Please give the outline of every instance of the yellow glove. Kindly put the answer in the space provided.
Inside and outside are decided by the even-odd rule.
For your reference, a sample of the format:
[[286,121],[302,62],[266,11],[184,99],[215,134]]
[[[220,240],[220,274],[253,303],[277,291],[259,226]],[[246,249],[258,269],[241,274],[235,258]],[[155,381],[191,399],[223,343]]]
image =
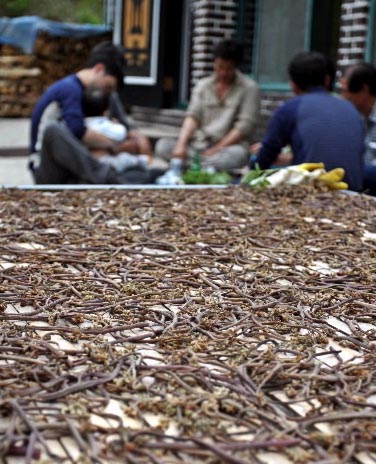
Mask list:
[[336,168],[322,174],[318,177],[318,180],[329,188],[333,190],[348,189],[348,185],[346,182],[342,182],[342,178],[343,179],[345,174],[345,170],[342,168]]
[[335,190],[348,189],[349,187],[347,183],[342,181],[338,182],[334,182],[326,185],[330,188],[328,189]]
[[297,165],[298,168],[307,171],[313,171],[317,169],[323,169],[325,168],[324,163],[320,162],[321,163],[303,163],[299,165]]
[[341,181],[344,177],[346,171],[342,168],[336,168],[319,176],[319,180],[323,181],[324,183],[328,182],[330,182],[328,183]]

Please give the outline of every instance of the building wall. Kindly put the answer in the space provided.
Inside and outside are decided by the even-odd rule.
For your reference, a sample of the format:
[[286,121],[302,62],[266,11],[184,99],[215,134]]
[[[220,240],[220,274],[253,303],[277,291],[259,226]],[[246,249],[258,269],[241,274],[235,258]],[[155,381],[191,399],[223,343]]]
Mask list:
[[[201,78],[211,73],[213,68],[213,60],[212,49],[214,44],[221,39],[232,38],[238,35],[238,24],[241,20],[245,31],[243,38],[245,47],[245,57],[243,71],[249,75],[252,71],[252,42],[254,35],[255,26],[254,21],[254,14],[255,4],[254,0],[248,0],[246,4],[246,13],[244,18],[238,18],[238,0],[192,0],[192,22],[191,87]],[[261,106],[260,111],[260,119],[254,135],[254,141],[259,140],[265,130],[268,121],[275,108],[291,94],[271,92],[262,92]]]
[[192,50],[191,55],[192,59],[191,74],[191,84],[193,85],[201,78],[207,75],[212,71],[213,65],[213,60],[212,49],[214,44],[221,39],[230,38],[236,33],[237,21],[237,13],[238,5],[236,0],[192,0],[192,14],[193,18],[192,29]]
[[349,65],[361,60],[365,59],[367,33],[368,27],[368,15],[370,8],[370,0],[343,0],[342,5],[340,35],[340,40],[338,52],[337,67],[342,70]]
[[[336,67],[341,73],[347,66],[366,59],[367,38],[368,26],[368,16],[370,9],[370,0],[342,0],[340,24],[340,35]],[[262,95],[260,116],[260,120],[255,135],[255,139],[260,139],[265,131],[270,117],[278,105],[282,104],[285,100],[292,97],[292,93],[265,91]]]
[[[193,87],[199,79],[211,73],[213,68],[213,59],[212,50],[215,43],[223,38],[239,37],[243,39],[245,47],[245,60],[242,70],[247,74],[252,74],[252,62],[253,44],[256,26],[255,21],[255,8],[256,0],[189,0],[192,16],[192,37],[189,88]],[[342,0],[340,23],[340,34],[336,67],[341,71],[349,65],[366,58],[368,23],[368,15],[370,10],[371,0]],[[259,140],[265,131],[268,122],[276,107],[292,96],[292,92],[264,90],[261,94],[261,110],[259,123],[253,141]],[[246,8],[242,17],[238,17],[239,11],[239,5],[242,1]],[[179,118],[175,118],[179,125]]]

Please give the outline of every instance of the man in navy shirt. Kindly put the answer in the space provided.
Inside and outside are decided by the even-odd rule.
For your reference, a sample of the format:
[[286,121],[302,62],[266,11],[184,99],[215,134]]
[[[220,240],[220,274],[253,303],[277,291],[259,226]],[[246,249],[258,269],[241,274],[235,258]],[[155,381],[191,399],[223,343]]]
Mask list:
[[30,167],[37,184],[56,184],[77,183],[106,184],[133,183],[134,175],[138,176],[137,181],[149,180],[149,173],[145,176],[138,172],[118,174],[110,165],[99,162],[92,154],[90,150],[99,150],[104,153],[115,154],[121,150],[121,146],[109,138],[85,125],[85,116],[83,108],[83,98],[85,90],[98,88],[111,95],[115,103],[116,88],[123,83],[123,79],[125,68],[125,61],[121,48],[109,42],[104,42],[93,48],[85,67],[73,75],[68,76],[58,81],[48,88],[37,103],[33,111],[31,121],[31,139],[30,148],[31,158]]
[[293,154],[292,164],[299,164],[305,162],[323,162],[327,170],[339,167],[344,168],[346,173],[345,180],[349,185],[350,190],[361,191],[363,184],[363,162],[362,155],[364,148],[364,125],[355,108],[348,102],[331,95],[326,89],[330,78],[327,73],[327,60],[325,56],[316,52],[303,52],[295,56],[290,63],[288,70],[292,89],[296,96],[279,107],[273,115],[256,159],[251,163],[252,168],[257,162],[262,170],[271,166],[277,158],[283,147],[290,144]]

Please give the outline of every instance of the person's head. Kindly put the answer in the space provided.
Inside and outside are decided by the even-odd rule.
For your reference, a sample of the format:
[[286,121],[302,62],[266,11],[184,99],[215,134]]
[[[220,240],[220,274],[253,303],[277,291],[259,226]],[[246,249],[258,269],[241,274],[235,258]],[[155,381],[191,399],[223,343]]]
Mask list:
[[85,117],[102,116],[108,110],[110,101],[110,93],[108,90],[98,87],[92,87],[90,86],[85,89],[83,93],[82,100],[82,109]]
[[216,45],[213,52],[214,56],[214,71],[216,75],[218,81],[228,84],[234,80],[237,67],[241,64],[242,60],[243,50],[241,45],[233,40],[229,39],[227,40],[223,40]]
[[294,57],[289,64],[288,71],[292,88],[295,93],[305,93],[316,87],[328,87],[329,75],[328,62],[328,58],[321,53],[310,51],[312,52],[301,52]]
[[372,64],[366,63],[361,63],[348,67],[340,81],[340,91],[343,97],[352,102],[360,112],[366,116],[369,115],[376,100],[376,69]]
[[102,42],[95,46],[91,51],[88,59],[85,68],[91,70],[88,85],[102,88],[111,91],[122,85],[123,83],[125,71],[125,59],[121,47],[114,44],[112,42],[106,41],[107,42]]

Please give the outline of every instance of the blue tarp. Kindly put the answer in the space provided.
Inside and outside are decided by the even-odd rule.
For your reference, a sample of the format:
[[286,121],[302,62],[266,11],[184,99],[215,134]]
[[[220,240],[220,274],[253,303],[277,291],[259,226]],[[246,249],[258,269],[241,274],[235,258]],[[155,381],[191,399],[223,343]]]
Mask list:
[[84,38],[102,34],[110,30],[107,26],[101,25],[63,23],[44,19],[37,16],[22,16],[24,17],[10,18],[4,17],[0,19],[0,44],[6,44],[18,47],[25,53],[31,54],[33,51],[38,32],[43,31],[55,36],[78,38]]

